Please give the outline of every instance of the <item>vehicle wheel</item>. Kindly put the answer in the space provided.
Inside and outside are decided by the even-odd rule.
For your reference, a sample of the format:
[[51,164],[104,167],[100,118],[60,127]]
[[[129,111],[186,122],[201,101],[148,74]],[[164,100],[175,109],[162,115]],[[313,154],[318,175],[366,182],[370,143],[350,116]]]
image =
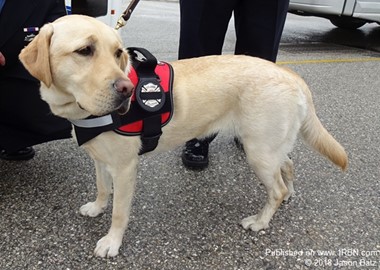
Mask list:
[[350,17],[332,17],[334,18],[330,18],[331,23],[336,26],[340,28],[352,30],[354,30],[366,24],[366,22],[362,20],[357,19]]

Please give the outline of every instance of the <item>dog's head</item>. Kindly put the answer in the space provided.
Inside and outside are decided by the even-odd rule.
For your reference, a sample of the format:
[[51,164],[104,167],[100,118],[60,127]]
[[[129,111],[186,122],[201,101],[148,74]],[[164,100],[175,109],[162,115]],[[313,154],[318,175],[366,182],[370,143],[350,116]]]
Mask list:
[[116,31],[103,23],[93,18],[79,15],[68,15],[42,27],[40,32],[30,44],[22,50],[19,56],[22,63],[29,72],[41,82],[41,96],[49,105],[53,113],[62,117],[73,120],[86,118],[90,115],[101,116],[117,110],[124,114],[129,108],[129,99],[132,94],[134,86],[127,76],[130,66],[128,54],[122,45],[121,39]]

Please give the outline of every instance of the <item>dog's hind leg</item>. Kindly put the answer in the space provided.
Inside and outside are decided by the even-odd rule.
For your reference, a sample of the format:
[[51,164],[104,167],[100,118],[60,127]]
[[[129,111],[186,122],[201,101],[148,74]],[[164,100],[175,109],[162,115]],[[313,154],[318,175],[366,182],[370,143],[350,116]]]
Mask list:
[[254,170],[257,176],[265,186],[267,191],[267,201],[263,209],[262,208],[258,214],[243,219],[241,223],[245,229],[250,229],[254,231],[258,231],[269,227],[269,223],[272,217],[288,193],[288,190],[282,178],[280,169],[281,165],[281,160],[279,160],[279,153],[272,155],[263,154],[261,151],[249,151],[253,149],[246,149],[247,157],[249,163]]
[[281,169],[281,175],[286,186],[288,190],[288,191],[284,199],[285,201],[289,201],[289,200],[294,193],[295,193],[293,184],[294,182],[294,167],[293,162],[287,155],[285,162],[282,164]]
[[107,206],[109,197],[112,191],[112,179],[110,174],[106,171],[105,166],[101,161],[94,160],[95,164],[96,173],[97,197],[94,202],[90,202],[84,205],[80,209],[80,213],[85,216],[95,217],[102,213]]

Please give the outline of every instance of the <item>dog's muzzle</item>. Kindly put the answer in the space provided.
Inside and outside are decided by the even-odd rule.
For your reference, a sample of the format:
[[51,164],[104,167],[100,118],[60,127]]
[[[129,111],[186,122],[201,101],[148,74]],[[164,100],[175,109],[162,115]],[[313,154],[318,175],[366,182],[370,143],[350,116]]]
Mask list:
[[129,99],[132,95],[135,87],[134,86],[130,80],[120,79],[114,82],[113,87],[113,88],[119,95],[120,104],[117,109],[117,112],[121,115],[123,115],[127,113],[129,109]]

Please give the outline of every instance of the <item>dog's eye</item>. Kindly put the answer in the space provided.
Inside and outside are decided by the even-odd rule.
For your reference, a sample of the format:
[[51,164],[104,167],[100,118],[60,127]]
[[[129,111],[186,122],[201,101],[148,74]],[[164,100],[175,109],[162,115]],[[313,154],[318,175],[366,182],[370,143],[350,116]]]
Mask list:
[[75,51],[78,54],[84,56],[92,56],[94,53],[94,47],[92,46],[87,46],[85,47],[84,47]]
[[118,49],[115,54],[116,58],[120,58],[123,53],[123,50],[122,49]]

